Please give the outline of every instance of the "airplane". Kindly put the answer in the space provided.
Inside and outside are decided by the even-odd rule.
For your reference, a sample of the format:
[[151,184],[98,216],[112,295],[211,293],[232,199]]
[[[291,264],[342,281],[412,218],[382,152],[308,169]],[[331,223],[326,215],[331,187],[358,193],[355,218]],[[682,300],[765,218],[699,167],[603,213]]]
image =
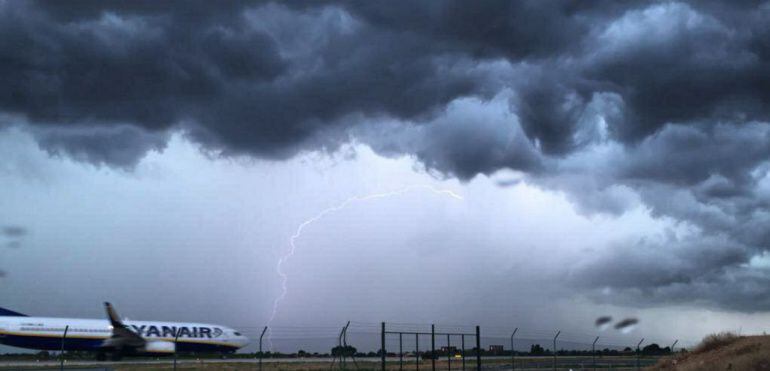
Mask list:
[[[225,354],[232,353],[248,344],[249,339],[231,328],[212,324],[121,320],[116,311],[110,303],[104,302],[108,320],[32,317],[0,307],[0,344],[16,347],[41,350],[61,350],[63,337],[65,350],[93,351],[97,353],[97,359],[106,360],[108,354],[112,360],[118,360],[123,356],[172,354],[176,352],[216,353]],[[64,334],[67,325],[66,338]]]

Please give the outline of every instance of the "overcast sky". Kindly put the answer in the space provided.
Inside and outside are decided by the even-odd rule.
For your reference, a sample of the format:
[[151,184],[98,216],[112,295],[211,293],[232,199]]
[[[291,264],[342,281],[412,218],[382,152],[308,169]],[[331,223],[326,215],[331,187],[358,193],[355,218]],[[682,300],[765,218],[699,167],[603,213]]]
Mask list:
[[[128,318],[200,321],[233,325],[252,335],[269,320],[283,283],[276,265],[290,250],[290,239],[302,223],[353,197],[405,190],[390,197],[351,202],[306,226],[295,240],[296,252],[281,265],[288,289],[273,319],[277,337],[327,336],[348,320],[358,321],[361,331],[378,322],[480,324],[491,333],[504,335],[516,326],[536,337],[560,329],[591,343],[596,316],[639,317],[640,325],[632,334],[601,334],[632,345],[640,337],[667,343],[677,338],[693,341],[714,330],[766,331],[770,314],[770,2],[716,2],[426,1],[274,3],[270,2],[0,1],[0,306],[34,315],[102,317],[101,301],[110,300]],[[303,333],[289,326],[319,326]],[[279,345],[293,351],[302,342]]]

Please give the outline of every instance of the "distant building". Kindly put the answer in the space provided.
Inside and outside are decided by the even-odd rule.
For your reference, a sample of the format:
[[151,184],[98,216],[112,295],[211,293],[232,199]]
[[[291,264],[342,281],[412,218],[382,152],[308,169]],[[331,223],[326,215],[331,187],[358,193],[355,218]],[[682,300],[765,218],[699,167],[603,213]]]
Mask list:
[[488,351],[493,354],[499,354],[503,353],[504,350],[503,345],[489,345]]

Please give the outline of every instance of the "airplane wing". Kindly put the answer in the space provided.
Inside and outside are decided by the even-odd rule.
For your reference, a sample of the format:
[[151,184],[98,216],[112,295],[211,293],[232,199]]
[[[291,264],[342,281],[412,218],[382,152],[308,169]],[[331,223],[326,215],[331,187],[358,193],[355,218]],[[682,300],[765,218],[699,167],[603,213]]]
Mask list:
[[112,336],[104,342],[103,347],[115,347],[119,348],[126,347],[142,347],[146,344],[146,340],[123,324],[115,310],[109,302],[105,302],[105,306],[106,312],[112,326]]

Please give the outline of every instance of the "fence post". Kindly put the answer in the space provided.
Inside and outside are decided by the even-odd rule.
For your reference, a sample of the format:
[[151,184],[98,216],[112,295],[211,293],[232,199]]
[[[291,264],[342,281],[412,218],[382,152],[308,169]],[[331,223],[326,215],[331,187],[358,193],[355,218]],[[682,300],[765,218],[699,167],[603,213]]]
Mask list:
[[178,338],[181,332],[181,327],[179,327],[175,330],[174,347],[174,355],[173,366],[173,370],[176,370],[177,366],[177,350]]
[[402,337],[403,333],[399,332],[399,370],[403,370],[403,356]]
[[[348,348],[346,338],[347,329],[351,321],[347,321],[346,325],[342,329],[340,335],[340,344],[342,351],[341,366],[343,370],[346,370],[347,364],[347,356],[346,352]],[[353,354],[353,360],[355,364],[355,359]]]
[[68,331],[69,326],[65,324],[65,327],[61,343],[60,362],[60,370],[64,370],[64,357],[65,341]]
[[597,336],[592,344],[592,367],[594,371],[596,368],[596,362],[595,355],[596,357],[595,346],[596,344],[599,339],[599,336]]
[[[343,332],[342,342],[343,344],[343,349],[347,350],[352,348],[353,347],[349,348],[347,341],[347,332],[350,324],[349,320],[345,326],[344,325]],[[355,356],[355,351],[354,351],[352,352],[351,353],[351,358],[353,362],[356,369],[356,370],[360,370]]]
[[636,369],[639,370],[640,370],[640,347],[641,343],[645,340],[644,339],[643,337],[637,345],[636,350]]
[[432,371],[435,371],[435,362],[436,358],[435,345],[435,325],[431,323],[431,355]]
[[476,350],[477,367],[477,371],[481,371],[481,353],[480,332],[480,327],[476,326],[476,344],[477,352]]
[[451,360],[450,347],[451,349],[450,342],[450,335],[448,334],[446,335],[447,339],[447,354],[448,366],[448,370],[451,371]]
[[462,366],[462,370],[465,371],[466,367],[466,361],[465,356],[466,358],[465,349],[465,343],[464,339],[465,335],[464,332],[461,336],[461,348]]
[[385,371],[386,365],[385,361],[386,362],[385,335],[385,322],[382,322],[381,325],[381,371]]
[[560,334],[560,330],[558,330],[553,340],[553,370],[556,370],[557,368],[557,358],[556,341],[558,337]]
[[419,343],[419,334],[417,333],[415,333],[415,349],[416,367],[416,371],[419,371],[420,360]]
[[515,328],[515,329],[511,335],[510,339],[511,347],[511,354],[512,366],[512,370],[515,370],[515,360],[514,341],[514,336],[516,333],[518,329],[519,328]]
[[268,328],[269,327],[265,326],[262,331],[259,340],[258,364],[259,371],[262,371],[262,366],[263,352],[262,347],[263,341],[263,337],[265,333]]

